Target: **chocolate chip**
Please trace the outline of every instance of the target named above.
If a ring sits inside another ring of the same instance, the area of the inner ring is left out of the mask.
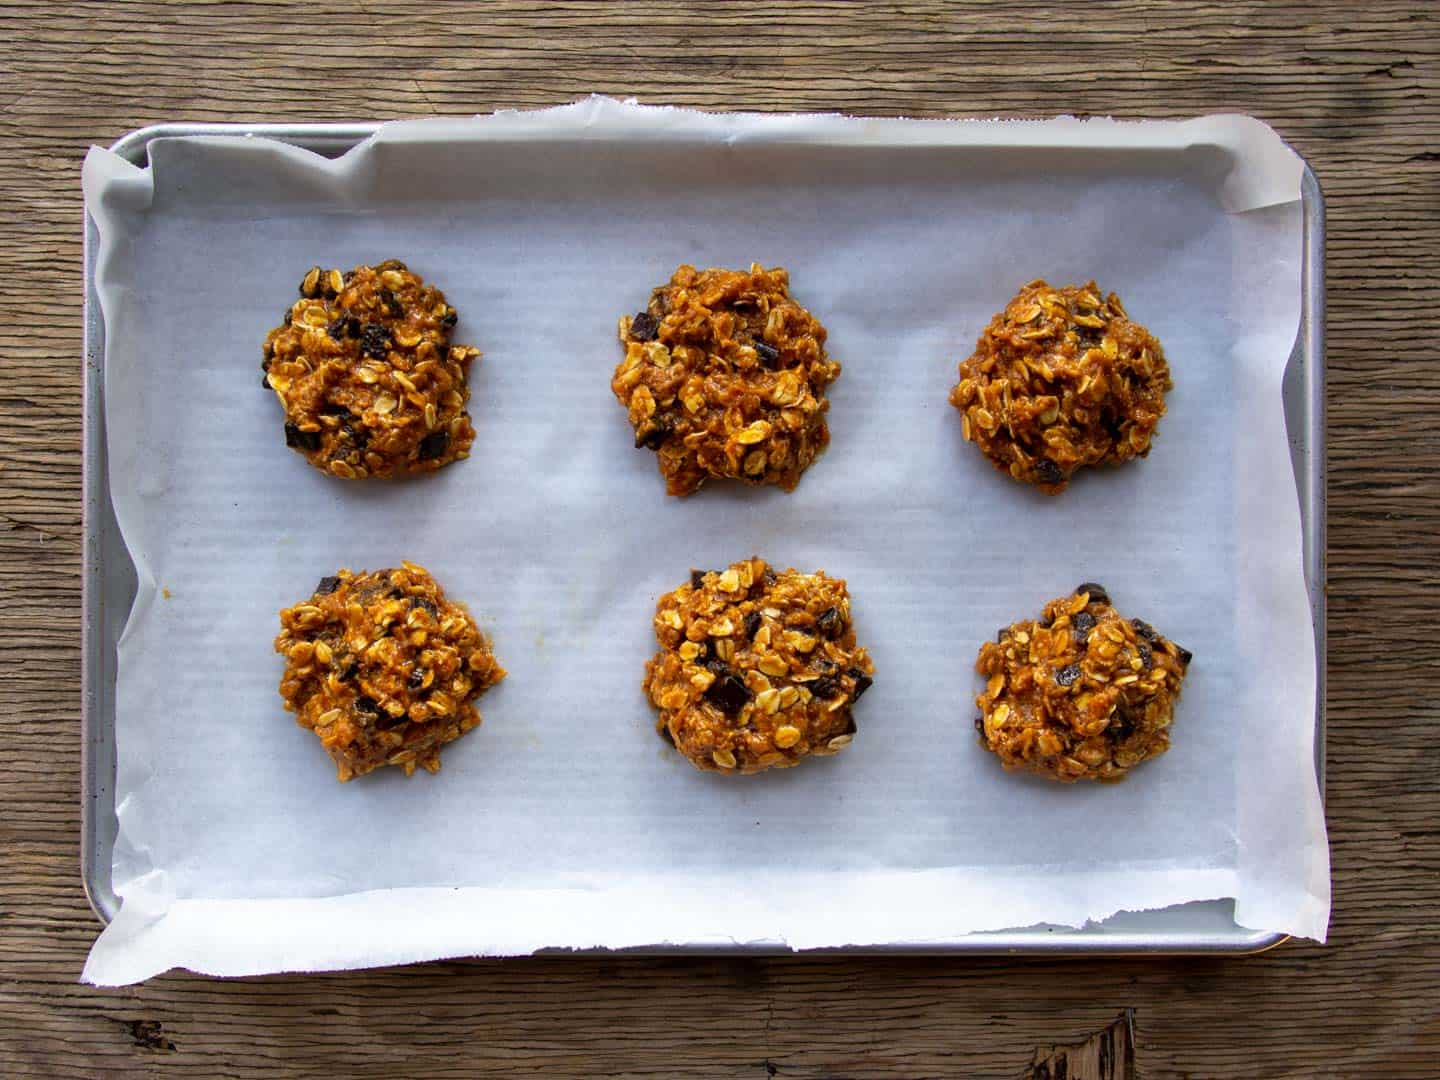
[[[729,715],[737,714],[750,699],[750,694],[740,679],[733,674],[726,674],[718,677],[705,692],[705,696]]]
[[[408,685],[411,690],[417,690],[421,688],[425,677],[425,671],[417,665],[410,674],[408,680]]]
[[[449,329],[453,329],[456,325],[458,321],[458,311],[450,306],[439,320],[442,327]]]
[[[705,669],[718,676],[723,676],[729,673],[729,665],[722,659],[708,656],[700,663]]]
[[[437,431],[427,434],[420,442],[417,455],[417,460],[423,461],[435,459],[444,454],[449,445],[449,434],[445,431]]]
[[[1068,687],[1074,684],[1081,676],[1080,665],[1072,663],[1056,670],[1054,676],[1055,683],[1062,687]]]
[[[319,450],[321,443],[321,433],[302,431],[295,423],[287,422],[284,428],[287,447],[296,448],[311,451]]]
[[[858,701],[861,696],[873,685],[873,678],[856,668],[852,668],[847,672],[856,679],[856,683],[852,698],[853,701]]]
[[[1134,718],[1130,713],[1122,708],[1118,708],[1109,721],[1106,728],[1106,733],[1115,741],[1122,741],[1130,736],[1134,730]]]
[[[1037,480],[1043,484],[1057,484],[1063,482],[1065,478],[1063,472],[1057,463],[1047,458],[1040,458],[1035,461],[1034,469]]]
[[[1149,624],[1139,618],[1130,620],[1138,636],[1148,641],[1154,641],[1157,635],[1155,630]]]
[[[382,325],[374,323],[366,323],[363,328],[361,336],[361,349],[363,354],[378,359],[386,359],[392,344],[392,336],[390,330]]]
[[[1111,599],[1103,586],[1093,582],[1084,582],[1075,588],[1075,594],[1089,593],[1089,603],[1109,604]]]
[[[338,678],[342,681],[346,681],[353,677],[359,667],[353,659],[348,659],[343,667],[338,674]]]
[[[314,592],[315,595],[319,596],[328,595],[334,592],[339,588],[340,580],[337,576],[324,576],[319,582]]]
[[[331,403],[326,403],[319,408],[319,415],[337,417],[350,417],[350,411],[344,406]]]
[[[1141,662],[1142,670],[1150,670],[1153,663],[1152,649],[1144,643],[1137,646],[1137,652]]]
[[[698,589],[703,587],[703,580],[705,575],[708,571],[694,569],[692,568],[690,572],[690,584],[692,588]]]
[[[762,625],[763,620],[759,611],[753,611],[746,615],[743,621],[743,627],[746,638],[752,640]]]
[[[1077,643],[1084,644],[1096,624],[1096,618],[1086,611],[1082,611],[1073,616],[1072,623]]]
[[[354,338],[360,336],[360,323],[357,317],[350,316],[337,318],[328,325],[327,332],[332,339],[338,342],[348,338]]]
[[[1182,664],[1187,667],[1193,658],[1193,653],[1181,646],[1175,644],[1178,658]]]
[[[666,422],[652,418],[643,424],[637,430],[634,444],[636,448],[644,448],[657,451],[669,433],[669,428]]]
[[[814,697],[821,700],[831,700],[842,692],[842,686],[838,679],[832,675],[824,675],[810,683],[811,692]]]
[[[634,340],[640,342],[646,342],[654,340],[658,335],[660,320],[648,312],[640,312],[633,317],[630,325],[629,336]]]
[[[403,713],[398,716],[393,716],[387,712],[381,712],[374,722],[376,727],[382,729],[389,729],[403,725],[409,722],[408,716]]]
[[[844,620],[837,608],[831,607],[822,612],[817,619],[817,628],[828,638],[833,639],[838,638],[844,631]]]
[[[362,695],[356,699],[354,705],[355,711],[358,713],[371,715],[378,714],[380,710],[378,703],[368,696]]]
[[[779,365],[780,354],[778,349],[762,341],[755,341],[754,347],[762,363],[773,369]]]

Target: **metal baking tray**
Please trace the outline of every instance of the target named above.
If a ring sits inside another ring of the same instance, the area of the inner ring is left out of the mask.
[[[112,850],[118,832],[114,798],[116,647],[137,591],[136,573],[118,530],[111,503],[104,415],[104,327],[93,281],[99,235],[87,213],[84,238],[85,281],[84,344],[82,671],[82,879],[93,910],[107,923],[120,908],[112,886]],[[1307,164],[1302,178],[1303,240],[1301,317],[1283,384],[1283,400],[1303,532],[1304,571],[1309,592],[1317,657],[1315,767],[1323,798],[1324,770],[1326,613],[1325,609],[1324,202],[1316,176]],[[942,945],[846,948],[844,952],[951,954],[1243,954],[1263,951],[1284,942],[1286,934],[1241,928],[1234,921],[1232,900],[1185,904],[1156,911],[1124,913],[1080,929],[1044,926],[972,934]],[[380,124],[217,124],[171,123],[142,128],[121,138],[109,149],[135,165],[147,164],[149,143],[156,138],[199,135],[272,138],[330,157],[338,157],[377,131]],[[762,953],[785,951],[772,946],[715,946],[634,950],[642,952]]]

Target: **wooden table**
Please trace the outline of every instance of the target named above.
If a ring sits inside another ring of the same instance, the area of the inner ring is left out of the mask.
[[[1083,1040],[1133,1009],[1134,1057],[1140,1076],[1417,1076],[1438,1074],[1440,714],[1429,695],[1437,669],[1428,622],[1439,596],[1440,450],[1440,6],[1431,0],[1171,6],[1139,0],[1116,5],[766,4],[312,3],[290,10],[271,4],[57,6],[17,1],[0,6],[0,311],[0,746],[0,1074],[260,1075],[274,1071],[386,1075],[611,1075],[677,1077],[1022,1076],[1040,1047]],[[1049,115],[1060,112],[1170,118],[1231,109],[1266,119],[1315,165],[1329,204],[1329,811],[1336,901],[1329,946],[1290,943],[1257,958],[1024,962],[992,959],[564,959],[456,962],[329,976],[216,981],[177,973],[128,990],[98,991],[75,981],[97,928],[79,881],[80,161],[86,147],[160,120],[388,119],[556,104],[592,91],[721,109],[838,110],[877,115]]]

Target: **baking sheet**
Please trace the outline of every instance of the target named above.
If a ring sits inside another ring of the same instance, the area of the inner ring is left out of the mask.
[[[968,931],[1046,921],[1063,924],[1206,897],[1233,896],[1241,924],[1322,936],[1329,891],[1312,758],[1314,664],[1278,391],[1299,305],[1299,207],[1283,197],[1293,156],[1259,125],[980,125],[702,116],[598,101],[550,113],[398,126],[337,164],[257,140],[158,141],[144,174],[98,154],[87,165],[87,196],[103,237],[98,279],[108,329],[107,386],[116,509],[142,583],[119,659],[116,887],[125,904],[86,969],[94,981],[125,981],[177,964],[220,972],[337,966],[553,946],[776,941],[794,946],[948,941]],[[791,267],[796,294],[825,320],[846,372],[832,395],[835,444],[793,495],[715,488],[683,502],[665,499],[650,456],[629,449],[623,415],[608,394],[615,315],[635,308],[678,261],[740,265],[752,258]],[[696,565],[717,565],[748,552],[849,577],[860,631],[881,665],[853,752],[791,772],[740,783],[693,773],[656,739],[638,684],[654,597]],[[278,445],[276,407],[253,378],[261,338],[312,261],[345,266],[397,253],[439,282],[463,313],[457,337],[487,351],[476,377],[477,444],[471,461],[416,485],[332,485]],[[487,619],[512,678],[481,701],[487,725],[448,750],[440,777],[328,786],[324,755],[276,706],[273,614],[336,565],[382,565],[416,558]],[[1030,274],[1080,280],[1096,271],[1166,343],[1178,385],[1155,452],[1142,466],[1085,479],[1057,501],[1014,488],[961,443],[944,394],[981,325]],[[980,639],[1085,577],[1106,581],[1118,602],[1196,650],[1171,752],[1117,788],[1061,789],[1002,773],[970,740],[971,661]],[[1049,149],[1040,175],[1034,146],[1070,140],[1077,127],[1101,144],[1139,135],[1142,152]],[[398,903],[417,915],[404,932],[345,934]],[[1237,660],[1247,634],[1266,642],[1259,678]],[[984,149],[1021,133],[1032,148]],[[1017,248],[1041,253],[1017,271]]]

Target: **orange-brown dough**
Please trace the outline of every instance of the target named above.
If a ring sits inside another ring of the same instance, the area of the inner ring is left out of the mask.
[[[385,765],[399,766],[410,776],[418,765],[434,773],[440,768],[439,748],[482,722],[473,700],[507,674],[494,657],[489,643],[463,606],[450,600],[425,569],[406,561],[398,568],[359,574],[343,569],[321,581],[310,598],[280,612],[281,629],[274,648],[287,658],[279,689],[286,709],[297,714],[297,723],[315,733],[335,763],[342,782]]]
[[[1063,491],[1075,472],[1085,466],[1120,463],[1147,455],[1158,423],[1166,410],[1164,396],[1173,386],[1161,345],[1143,326],[1130,320],[1115,293],[1104,295],[1095,283],[1056,289],[1039,279],[1025,286],[981,334],[973,354],[959,365],[959,380],[948,398],[961,413],[964,438],[975,443],[998,469],[1051,495]]]
[[[790,296],[785,268],[762,269],[757,263],[747,271],[678,267],[669,284],[654,290],[647,310],[619,320],[619,337],[627,352],[613,374],[612,391],[627,411],[637,446],[654,450],[669,494],[684,496],[696,491],[707,479],[730,478],[754,485],[774,484],[789,492],[829,442],[826,389],[840,375],[840,365],[826,357],[826,328]]]
[[[1167,750],[1173,709],[1192,655],[1141,620],[1120,617],[1102,586],[1085,582],[1073,594],[1048,602],[1040,620],[1022,620],[1000,631],[997,641],[983,644],[975,667],[988,682],[975,701],[982,714],[975,721],[982,745],[996,754],[1007,769],[1026,769],[1067,783],[1079,779],[1118,780],[1140,762]]]

